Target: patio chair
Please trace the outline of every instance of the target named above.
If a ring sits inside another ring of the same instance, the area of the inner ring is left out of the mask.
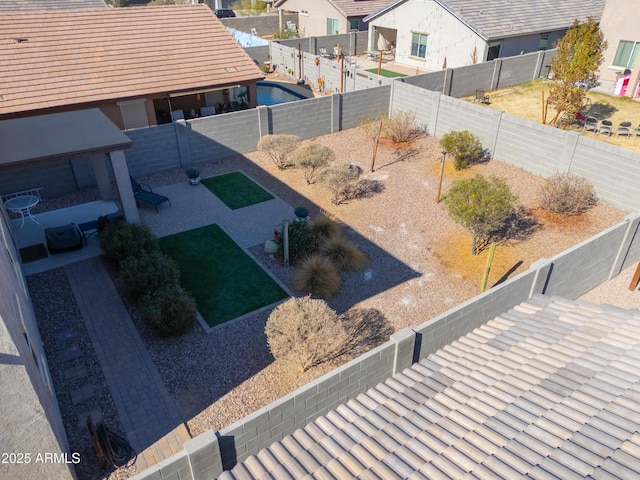
[[[137,206],[140,206],[139,202],[141,201],[155,206],[157,212],[159,211],[158,207],[166,202],[171,206],[171,203],[168,197],[153,192],[150,186],[142,183],[137,182],[134,178],[130,176],[131,183],[133,191]]]
[[[587,132],[591,132],[595,134],[599,133],[598,132],[598,122],[597,118],[590,116],[585,119],[585,120],[583,128],[583,133]]]
[[[483,104],[489,104],[489,97],[484,90],[476,90],[476,96],[474,102],[479,102]]]
[[[620,123],[616,129],[615,133],[616,137],[621,136],[629,138],[631,137],[631,122],[627,121],[625,121]]]
[[[599,135],[611,136],[612,134],[613,123],[609,120],[602,120],[600,124],[600,126],[597,133]]]
[[[213,106],[206,106],[200,108],[200,116],[203,117],[208,116],[212,116],[216,114],[216,108]]]
[[[634,143],[639,137],[640,139],[640,124],[635,128],[634,133]]]

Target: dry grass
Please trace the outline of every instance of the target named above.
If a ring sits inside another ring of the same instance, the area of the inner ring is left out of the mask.
[[[368,266],[369,262],[365,254],[350,241],[341,236],[337,236],[329,239],[321,245],[320,250],[321,254],[332,261],[339,270],[353,272],[362,270]]]
[[[490,104],[485,107],[504,111],[512,115],[538,122],[542,122],[543,114],[543,95],[546,102],[549,94],[548,82],[539,80],[533,82],[510,88],[489,92]],[[630,98],[612,96],[596,92],[588,91],[587,96],[591,102],[590,115],[600,119],[610,119],[614,125],[614,129],[621,122],[629,120],[632,124],[632,130],[640,124],[640,103]],[[640,151],[640,140],[614,136],[610,137],[596,136],[599,140],[625,148]],[[548,122],[552,119],[555,113],[550,106],[546,117]],[[569,129],[582,132],[582,127],[572,125]],[[475,95],[464,99],[470,101],[475,100]],[[591,132],[587,136],[594,136]]]
[[[322,299],[330,299],[337,293],[341,286],[342,282],[335,264],[328,258],[315,254],[303,260],[293,277],[293,287],[298,291],[307,294],[312,294]]]

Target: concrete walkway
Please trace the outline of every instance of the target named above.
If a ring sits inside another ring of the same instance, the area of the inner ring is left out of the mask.
[[[65,269],[107,383],[129,442],[138,455],[136,464],[140,472],[179,451],[184,443],[190,438],[176,405],[163,383],[113,283],[100,258],[94,258],[67,265]]]

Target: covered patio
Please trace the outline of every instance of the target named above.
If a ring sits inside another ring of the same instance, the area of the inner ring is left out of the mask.
[[[39,214],[37,203],[26,216],[9,214],[3,200],[2,213],[8,221],[10,236],[17,248],[22,250],[24,274],[35,273],[102,254],[94,231],[88,230],[82,246],[76,250],[53,254],[46,246],[45,228],[95,222],[99,216],[121,211],[128,222],[139,222],[139,216],[131,186],[127,164],[123,150],[131,146],[132,141],[123,133],[98,109],[84,110],[0,121],[0,173],[5,166],[65,158],[89,157],[101,199]],[[38,189],[39,185],[29,185],[29,180],[15,179],[15,190],[2,192],[3,197],[26,189]],[[116,185],[117,199],[112,190],[112,179]],[[46,202],[46,193],[42,201]]]

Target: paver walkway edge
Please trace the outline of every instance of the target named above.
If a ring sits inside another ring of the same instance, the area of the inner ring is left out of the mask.
[[[66,265],[65,270],[115,404],[128,440],[133,449],[139,454],[184,423],[176,404],[166,388],[119,295],[100,257]]]

